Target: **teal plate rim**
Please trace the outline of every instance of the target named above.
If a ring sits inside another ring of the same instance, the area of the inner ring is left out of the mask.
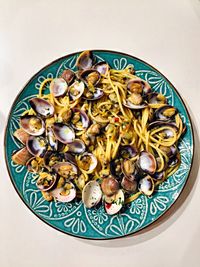
[[[43,218],[37,214],[37,212],[33,210],[23,198],[18,189],[12,177],[8,162],[7,153],[7,135],[10,117],[11,114],[14,107],[27,85],[33,81],[38,74],[53,64],[65,59],[65,58],[75,56],[83,51],[71,53],[56,59],[46,65],[42,68],[29,79],[19,92],[15,98],[12,104],[8,114],[7,121],[4,133],[4,155],[6,163],[7,170],[11,181],[17,193],[23,202],[33,214],[37,216],[40,220],[49,226],[67,235],[83,239],[90,240],[110,240],[122,238],[128,236],[132,236],[139,233],[153,224],[157,221],[176,203],[184,189],[187,184],[188,180],[190,176],[192,167],[193,167],[194,153],[195,142],[193,124],[187,107],[182,98],[180,94],[173,84],[158,70],[150,64],[141,59],[123,52],[109,50],[103,49],[91,49],[92,52],[109,53],[116,54],[122,56],[129,57],[130,59],[138,61],[152,69],[157,73],[163,77],[166,81],[173,89],[179,98],[181,104],[184,108],[190,123],[191,136],[192,140],[192,146],[191,155],[190,168],[186,178],[183,184],[183,186],[180,190],[176,199],[159,215],[153,221],[148,223],[144,226],[133,232],[119,236],[110,237],[106,238],[96,238],[76,235],[72,233],[68,233],[56,226],[51,224]]]

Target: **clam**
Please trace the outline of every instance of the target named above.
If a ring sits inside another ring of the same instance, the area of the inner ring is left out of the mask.
[[[55,198],[54,199],[60,202],[65,202],[63,203],[71,202],[76,196],[76,189],[72,182],[66,181],[65,181],[64,185],[61,187],[55,189],[51,191],[51,195]]]
[[[61,79],[62,77],[67,83],[69,85],[72,83],[75,77],[75,73],[71,70],[69,69],[67,69],[63,71],[61,75]]]
[[[130,180],[126,177],[124,176],[121,183],[122,188],[129,193],[135,193],[137,190],[138,184],[136,180],[130,181],[132,180]]]
[[[67,152],[65,153],[64,154],[65,161],[67,161],[71,163],[76,166],[77,166],[77,163],[75,157],[70,153]]]
[[[37,97],[30,99],[29,102],[33,110],[38,114],[44,118],[52,117],[54,113],[54,107],[51,103],[44,99]]]
[[[94,100],[97,100],[101,98],[104,94],[103,90],[99,88],[92,88],[92,90],[88,88],[86,88],[84,92],[83,98],[87,99],[88,100],[92,100],[90,101]]]
[[[171,147],[167,146],[169,147],[165,146],[159,146],[159,149],[163,151],[169,158],[173,156],[175,156],[178,151],[177,147],[174,145],[170,146]]]
[[[131,109],[138,110],[143,109],[148,106],[147,105],[146,103],[143,103],[143,99],[142,99],[141,95],[133,93],[132,93],[130,97],[123,101],[123,105],[126,107],[130,108]],[[135,101],[139,101],[134,103],[134,99],[136,99]],[[135,103],[139,103],[140,100],[140,104],[135,104]]]
[[[123,177],[122,166],[123,159],[121,158],[117,158],[113,160],[110,163],[110,171],[112,175],[113,176],[117,179],[121,179]]]
[[[51,148],[51,149],[56,151],[58,148],[58,140],[57,140],[51,127],[47,127],[46,131],[46,135],[48,142],[48,143]]]
[[[136,148],[130,145],[123,145],[125,146],[120,146],[119,149],[119,153],[120,157],[124,158],[125,159],[132,158],[136,156],[137,154],[137,150],[135,149]]]
[[[18,129],[13,133],[14,137],[18,140],[23,144],[25,145],[27,140],[29,136],[30,135],[21,128]]]
[[[166,104],[167,102],[167,100],[165,96],[161,94],[154,92],[152,93],[151,93],[147,95],[148,103],[153,104]]]
[[[151,196],[154,190],[154,182],[152,178],[149,175],[145,177],[140,180],[139,183],[138,187],[139,191],[146,195],[147,196]]]
[[[62,143],[65,144],[71,143],[75,138],[75,134],[73,129],[69,126],[67,124],[59,123],[54,123],[52,127],[54,133],[56,138]]]
[[[166,176],[166,172],[164,171],[160,171],[162,172],[155,172],[152,177],[152,178],[156,180],[163,181],[164,180]]]
[[[167,139],[168,138],[173,137],[174,135],[174,134],[173,130],[176,132],[178,132],[178,129],[175,123],[174,122],[162,121],[155,121],[153,122],[148,125],[148,129],[150,130],[155,128],[164,127],[171,127],[174,130],[169,129],[166,129],[161,132],[164,133]]]
[[[132,161],[128,159],[125,159],[122,163],[122,170],[125,176],[129,177],[130,176],[134,174],[135,170],[135,163]]]
[[[110,196],[118,192],[119,188],[119,184],[117,180],[113,177],[111,176],[107,178],[104,178],[101,185],[101,188],[103,192],[106,196]]]
[[[96,205],[100,202],[102,196],[102,192],[99,183],[96,181],[89,181],[84,187],[82,193],[82,200],[86,208],[91,208]]]
[[[109,203],[105,202],[104,206],[107,213],[107,214],[112,215],[113,215],[119,212],[123,205],[124,201],[124,194],[122,190],[121,189],[115,194],[114,199],[115,200],[111,203]]]
[[[45,129],[45,125],[42,119],[36,116],[32,115],[25,115],[20,118],[20,124],[24,131],[30,135],[37,136],[42,135],[44,133]]]
[[[168,167],[173,167],[179,164],[180,162],[180,155],[178,152],[177,154],[173,156],[170,158],[169,159],[168,163]]]
[[[72,100],[75,100],[81,97],[84,91],[85,87],[84,83],[82,81],[78,81],[76,80],[69,88],[69,94]]]
[[[22,148],[14,152],[12,156],[12,161],[16,164],[22,165],[26,165],[27,162],[32,156],[26,148],[25,146],[24,148]]]
[[[177,109],[175,107],[168,105],[166,105],[157,109],[156,110],[154,114],[155,118],[158,120],[166,121],[173,120],[174,117],[177,113]]]
[[[157,168],[155,157],[150,153],[146,151],[142,151],[139,156],[137,163],[140,169],[144,172],[150,174],[154,174],[156,170],[156,166]]]
[[[40,169],[42,169],[39,165],[38,161],[36,157],[32,157],[26,162],[26,166],[29,172],[34,173],[38,173]]]
[[[93,68],[99,72],[101,74],[106,75],[108,72],[110,67],[109,66],[107,62],[103,61],[101,62],[99,62],[95,64]]]
[[[68,150],[68,151],[76,154],[80,154],[84,153],[86,149],[85,145],[83,141],[79,139],[74,139],[74,141],[72,143],[68,144],[69,149]]]
[[[71,124],[74,129],[79,130],[83,130],[88,128],[89,127],[89,123],[90,123],[89,119],[86,113],[82,110],[75,108],[73,110],[73,114],[71,120]]]
[[[73,164],[69,162],[62,162],[55,164],[52,168],[56,173],[63,177],[67,179],[70,179],[71,180],[76,178],[78,173],[78,171],[77,167]]]
[[[92,86],[92,87],[97,85],[99,82],[101,78],[101,74],[96,70],[92,69],[88,69],[84,71],[80,74],[80,77],[85,83],[88,87]]]
[[[151,87],[148,82],[139,78],[134,78],[136,79],[131,79],[127,84],[127,88],[130,92],[134,93],[141,94],[145,95],[151,92]]]
[[[88,51],[83,51],[79,56],[77,59],[76,64],[76,65],[79,71],[80,70],[85,70],[91,68],[93,64],[94,60],[92,52],[87,50]]]
[[[42,191],[48,191],[54,186],[57,179],[57,175],[55,174],[50,173],[46,172],[42,172],[41,174],[40,172],[40,177],[38,179],[36,183],[36,186]]]
[[[58,97],[62,96],[67,92],[68,86],[67,82],[62,78],[56,78],[52,80],[50,84],[50,90],[54,97]]]
[[[46,139],[40,136],[30,136],[27,141],[26,146],[27,150],[34,156],[39,157],[43,157],[47,149],[47,143]]]
[[[97,158],[93,155],[95,154],[85,152],[85,153],[82,154],[78,162],[78,167],[85,171],[89,172],[87,173],[92,173],[95,169],[97,165]]]
[[[47,151],[44,156],[44,164],[46,168],[50,168],[50,169],[55,165],[58,163],[62,162],[64,158],[64,155],[60,153],[51,151]]]

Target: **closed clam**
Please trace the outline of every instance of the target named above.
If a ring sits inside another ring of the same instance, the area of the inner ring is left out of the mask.
[[[137,189],[138,184],[136,180],[130,181],[132,180],[130,180],[125,176],[124,176],[121,182],[121,185],[123,189],[129,193],[134,193],[138,190]]]
[[[104,178],[101,185],[102,190],[105,195],[110,196],[116,193],[117,193],[117,192],[119,189],[119,184],[117,180],[114,177],[110,176],[112,177]]]
[[[102,196],[102,192],[99,183],[96,181],[89,181],[84,187],[82,193],[82,199],[84,204],[86,208],[91,208],[96,205],[100,202]]]

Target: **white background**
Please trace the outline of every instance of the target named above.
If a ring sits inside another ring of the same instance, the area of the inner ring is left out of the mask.
[[[197,134],[199,130],[200,114],[200,2],[196,0],[180,0],[150,1],[138,0],[133,1],[121,0],[78,1],[74,0],[57,1],[27,0],[0,0],[0,136],[1,140],[0,163],[0,267],[41,267],[68,266],[73,267],[108,266],[171,267],[200,266],[199,250],[200,246],[200,186],[198,176],[199,159],[198,152],[200,148]],[[3,151],[3,137],[5,124],[9,109],[16,95],[29,78],[42,67],[53,60],[66,54],[82,50],[95,48],[117,50],[132,54],[148,62],[163,72],[178,89],[189,108],[194,126],[196,145],[196,150],[194,164],[189,181],[181,197],[173,208],[167,213],[163,219],[138,235],[118,240],[94,242],[73,238],[58,232],[44,224],[27,209],[16,193],[9,179],[4,162]]]

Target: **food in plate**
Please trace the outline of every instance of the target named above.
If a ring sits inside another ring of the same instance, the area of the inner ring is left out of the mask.
[[[150,83],[136,76],[134,67],[130,65],[122,70],[112,69],[107,62],[95,62],[95,57],[91,51],[84,51],[78,56],[76,64],[77,70],[65,69],[60,77],[44,80],[41,84],[38,95],[29,100],[30,108],[23,113],[20,118],[20,127],[13,134],[24,146],[13,153],[12,159],[15,164],[25,165],[29,172],[36,173],[36,185],[46,200],[51,201],[70,202],[77,198],[81,198],[86,208],[91,208],[97,205],[104,205],[106,212],[111,215],[116,214],[125,204],[135,200],[141,193],[148,197],[152,195],[157,187],[179,168],[181,160],[177,142],[186,129],[176,107],[169,105],[165,96],[152,90]]]

